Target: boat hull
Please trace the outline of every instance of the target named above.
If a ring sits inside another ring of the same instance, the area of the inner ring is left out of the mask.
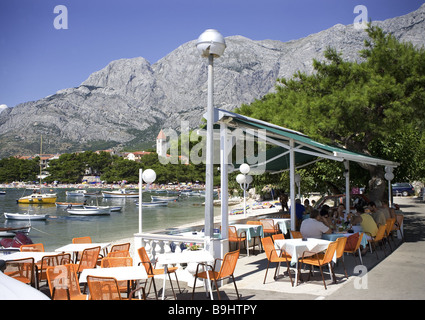
[[[118,206],[84,206],[84,208],[89,209],[102,209],[107,210],[111,212],[116,212],[121,211],[122,207]]]
[[[79,203],[63,202],[55,202],[56,207],[69,208],[74,208],[78,207],[82,208],[84,205],[84,203]]]
[[[31,195],[22,197],[17,200],[18,203],[31,204],[55,204],[57,198],[56,194],[33,194]]]
[[[168,206],[169,201],[157,201],[155,202],[144,202],[142,203],[142,207],[163,207]],[[136,203],[137,207],[139,204],[140,203]]]
[[[6,219],[13,220],[29,220],[33,221],[40,220],[46,220],[48,215],[46,214],[39,215],[35,214],[28,214],[10,213],[6,213],[5,211],[4,215]]]
[[[82,209],[76,208],[78,209],[70,209],[66,211],[72,215],[82,215],[86,216],[103,215],[108,215],[110,214],[109,210],[101,209],[88,209],[80,208]]]
[[[180,198],[178,196],[174,197],[157,196],[151,196],[151,198],[153,202],[160,201],[167,201],[169,202],[176,201]]]
[[[119,191],[115,192],[102,192],[103,197],[106,198],[135,198],[139,197],[139,194],[137,193],[123,193]]]

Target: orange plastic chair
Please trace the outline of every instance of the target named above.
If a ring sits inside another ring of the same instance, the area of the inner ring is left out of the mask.
[[[37,244],[33,244],[21,245],[20,247],[20,251],[23,252],[45,252],[44,245],[41,243],[35,243]]]
[[[258,236],[254,237],[253,238],[253,249],[255,248],[256,244],[256,238],[258,238],[259,242],[258,240],[258,246],[261,246],[261,236]],[[261,225],[261,222],[259,221],[247,221],[246,223],[250,225]],[[260,250],[262,249],[261,247]]]
[[[82,254],[76,270],[77,274],[80,274],[84,269],[88,269],[95,268],[96,266],[99,255],[101,249],[100,245],[96,247],[90,248],[85,249]]]
[[[281,233],[277,234],[272,235],[272,237],[273,241],[278,240],[285,240],[285,238],[283,234]]]
[[[401,227],[403,223],[404,217],[404,215],[400,214],[396,214],[396,222],[394,224],[393,230],[395,231],[399,231],[401,235],[402,239],[402,241],[404,241],[404,237],[403,232]]]
[[[116,244],[112,246],[110,252],[121,251],[129,251],[130,247],[130,243],[125,243],[121,244]]]
[[[70,264],[71,262],[71,254],[67,253],[60,253],[62,254],[44,256],[41,261],[39,271],[38,269],[37,282],[37,286],[39,287],[40,282],[44,280],[48,281],[47,280],[47,276],[46,271],[48,267],[50,267],[58,265]]]
[[[267,267],[263,283],[264,285],[265,283],[270,263],[274,263],[275,262],[277,263],[275,272],[274,277],[276,280],[276,276],[280,261],[281,262],[286,262],[287,267],[287,271],[291,282],[291,286],[293,286],[293,283],[290,269],[290,265],[289,261],[293,258],[283,250],[279,256],[273,244],[272,238],[268,237],[266,237],[261,239],[263,247],[266,253],[266,257],[268,261]]]
[[[392,248],[390,242],[390,237],[393,242],[395,245],[394,237],[393,239],[392,232],[393,228],[396,221],[396,218],[390,218],[386,220],[386,224],[387,226],[385,235],[386,241],[387,241],[391,251],[392,251]]]
[[[6,261],[5,269],[3,273],[8,276],[27,284],[31,285],[35,287],[36,286],[35,271],[35,267],[34,258],[26,258],[24,259],[19,259]]]
[[[241,244],[242,243],[244,243],[246,247],[246,235],[245,231],[242,231],[238,236],[237,230],[235,226],[229,226],[228,228],[229,238],[229,242],[238,243],[238,250],[240,250]],[[246,248],[247,250],[249,249],[247,248]]]
[[[106,257],[101,260],[101,268],[122,267],[128,267],[133,266],[133,259],[130,257]],[[130,290],[131,284],[127,281],[119,281],[118,283],[119,291],[121,292],[125,292],[130,293],[129,288]],[[115,251],[118,252],[123,252],[121,251]]]
[[[302,235],[301,232],[297,231],[291,231],[293,230],[290,231],[292,239],[304,238],[303,237]]]
[[[276,225],[272,219],[261,219],[260,221],[263,227],[263,233],[266,234],[275,234],[279,233],[279,227],[277,224]]]
[[[158,299],[157,291],[155,282],[154,277],[157,275],[164,275],[164,268],[155,268],[152,264],[148,256],[144,247],[142,247],[138,249],[138,254],[141,261],[138,265],[142,264],[145,268],[149,279],[150,277],[151,279],[151,283],[147,294],[149,294],[151,286],[153,282],[156,299]],[[176,300],[176,295],[173,287],[170,275],[172,273],[175,275],[180,294],[181,292],[176,272],[178,268],[176,267],[168,267],[167,272],[174,297]],[[148,282],[146,282],[145,287],[147,283]]]
[[[359,236],[357,242],[355,246],[351,248],[347,248],[347,243],[344,249],[344,253],[349,253],[353,254],[353,255],[356,260],[356,253],[358,253],[361,265],[362,263],[363,265],[361,253],[359,251],[360,247],[364,234],[365,233],[359,233]],[[348,242],[348,239],[347,240]]]
[[[86,300],[88,296],[81,293],[80,286],[74,264],[67,264],[63,265],[59,265],[51,267],[48,267],[46,271],[51,297],[54,300]]]
[[[379,259],[378,254],[376,248],[376,243],[379,243],[381,248],[383,248],[384,254],[386,257],[385,245],[384,243],[384,247],[382,244],[385,237],[387,225],[386,224],[384,225],[380,225],[378,228],[378,230],[376,236],[374,237],[369,234],[370,238],[369,240],[368,238],[369,246],[370,244],[372,249],[372,246],[374,250],[376,255],[377,259]]]
[[[218,296],[219,300],[221,300],[220,293],[218,287],[217,281],[222,280],[228,278],[232,278],[235,288],[238,301],[239,299],[239,295],[234,277],[234,272],[239,256],[239,250],[235,251],[226,253],[223,259],[216,258],[213,266],[207,265],[204,263],[199,263],[196,270],[195,279],[193,287],[192,296],[192,301],[194,296],[196,286],[196,282],[197,278],[201,278],[205,281],[209,279],[214,282]],[[210,266],[211,270],[199,272],[199,267],[202,266],[206,269]],[[222,261],[219,271],[215,271],[217,263],[217,261]]]
[[[336,252],[336,256],[337,262],[340,261],[341,261],[343,266],[345,275],[348,280],[348,275],[346,270],[343,258],[344,251],[347,240],[347,238],[345,237],[341,237],[336,239],[337,245]]]
[[[123,299],[121,295],[119,286],[118,282],[114,277],[110,277],[87,276],[87,283],[89,288],[90,294],[90,300],[132,300],[135,292],[142,289],[143,295],[143,299],[146,299],[145,293],[143,287],[138,288],[130,292],[128,299]]]
[[[72,243],[74,244],[83,243],[92,243],[92,240],[90,236],[86,236],[84,237],[77,237],[72,239]],[[79,256],[81,256],[82,252],[77,252],[79,253],[76,253],[75,261],[77,261],[79,260]]]
[[[308,251],[303,252],[303,255],[299,262],[298,267],[298,274],[300,274],[300,264],[308,264],[311,268],[309,274],[308,281],[310,278],[311,273],[312,269],[312,266],[319,266],[323,282],[325,289],[327,289],[322,268],[323,265],[329,264],[334,280],[336,279],[331,261],[332,261],[334,255],[337,247],[337,241],[330,243],[325,253],[315,253],[311,256],[305,257],[305,255]]]

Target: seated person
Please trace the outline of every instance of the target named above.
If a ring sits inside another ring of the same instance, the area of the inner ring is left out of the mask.
[[[381,225],[385,225],[386,223],[386,218],[384,214],[381,210],[378,210],[377,205],[374,203],[376,202],[370,201],[368,205],[369,210],[371,213],[371,215],[378,227]]]
[[[360,224],[360,225],[365,233],[365,234],[370,240],[370,236],[375,237],[377,233],[378,229],[378,227],[374,220],[370,214],[364,212],[364,208],[361,206],[359,206],[355,208],[357,209],[356,215],[353,216],[351,221],[352,225]]]
[[[318,210],[313,209],[310,215],[310,218],[303,220],[301,226],[300,231],[304,238],[316,238],[320,239],[323,233],[328,234],[332,233],[332,230],[327,223],[326,219],[320,215]]]

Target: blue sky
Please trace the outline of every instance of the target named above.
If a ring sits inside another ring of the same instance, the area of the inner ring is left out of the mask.
[[[185,42],[196,39],[205,29],[212,28],[219,30],[224,36],[241,35],[256,40],[270,39],[284,41],[298,39],[331,27],[336,24],[352,24],[357,15],[353,11],[358,4],[366,6],[369,20],[382,20],[406,14],[419,8],[425,0],[291,0],[217,0],[213,1],[191,0],[0,0],[0,105],[5,104],[12,107],[19,103],[39,99],[65,88],[75,87],[88,78],[90,74],[105,67],[112,60],[142,56],[152,63],[157,61]],[[68,29],[55,29],[54,22],[61,13],[54,13],[54,8],[59,5],[64,5],[68,12]]]

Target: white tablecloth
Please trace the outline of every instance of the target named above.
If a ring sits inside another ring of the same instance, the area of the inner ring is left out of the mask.
[[[324,251],[325,251],[331,242],[331,241],[320,239],[308,238],[306,242],[301,239],[295,239],[275,240],[275,249],[285,250],[292,258],[291,263],[297,263],[298,259],[302,257],[304,251],[314,252],[309,254],[310,255]]]
[[[84,269],[80,275],[79,282],[87,282],[87,276],[111,277],[115,278],[117,281],[140,280],[146,280],[148,277],[144,266],[133,266],[131,267],[118,267],[104,268]]]
[[[285,234],[290,230],[291,226],[291,219],[287,218],[274,218],[272,219],[276,225],[277,223],[279,227],[279,228],[283,234]]]
[[[41,262],[41,261],[44,256],[48,256],[60,254],[57,252],[39,252],[25,251],[23,252],[14,252],[14,253],[1,256],[0,259],[6,261],[22,259],[30,258],[34,258],[34,263]]]

